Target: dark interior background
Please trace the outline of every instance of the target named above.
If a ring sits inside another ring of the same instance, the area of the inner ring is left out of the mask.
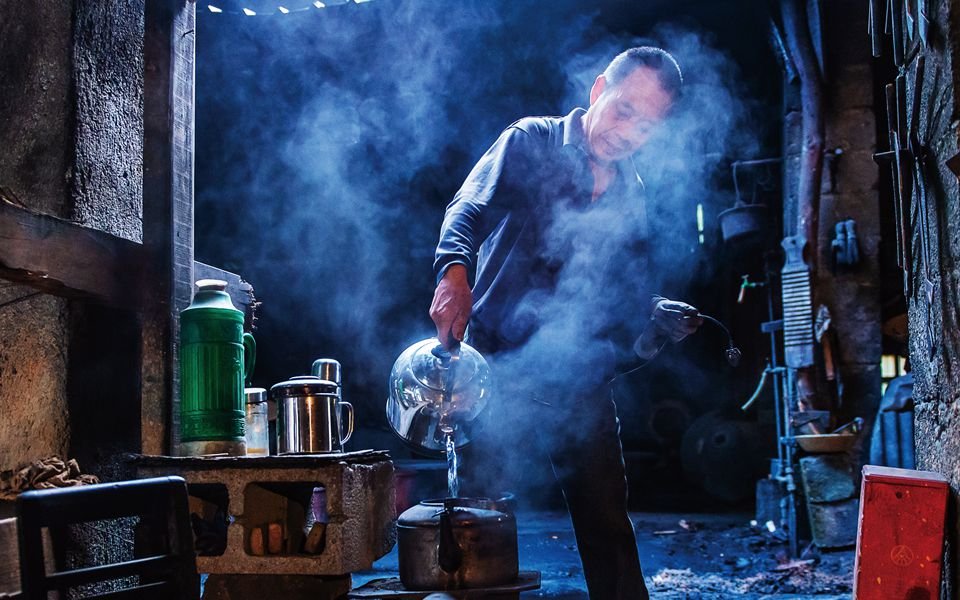
[[[727,323],[744,353],[743,364],[733,371],[722,358],[726,338],[711,327],[665,353],[656,363],[617,382],[624,445],[631,468],[664,473],[661,484],[681,488],[685,479],[676,476],[685,433],[711,419],[743,420],[747,437],[717,459],[717,468],[756,471],[774,450],[768,410],[740,416],[737,408],[754,388],[770,346],[758,329],[768,312],[764,289],[750,290],[743,305],[736,302],[741,276],[763,277],[764,254],[779,236],[779,169],[743,170],[740,184],[745,196],[770,205],[770,238],[734,245],[722,242],[716,215],[733,204],[730,161],[780,155],[783,77],[768,37],[767,13],[752,1],[673,2],[468,0],[463,2],[380,0],[315,8],[303,0],[291,0],[282,15],[273,1],[219,1],[220,14],[198,5],[196,181],[196,259],[238,273],[253,285],[261,305],[257,327],[258,363],[252,384],[264,387],[308,371],[314,358],[334,357],[343,363],[345,396],[357,409],[360,429],[350,447],[389,447],[398,459],[414,457],[389,432],[383,414],[387,378],[393,361],[406,346],[435,333],[427,313],[433,290],[432,257],[443,210],[475,161],[505,126],[524,115],[561,114],[587,102],[591,80],[618,51],[638,43],[653,43],[677,52],[689,83],[700,76],[675,46],[680,39],[724,60],[723,84],[748,110],[743,135],[753,140],[710,157],[709,167],[700,171],[706,193],[649,207],[670,227],[655,226],[651,237],[665,293],[688,300]],[[698,202],[704,211],[704,243],[699,243],[695,214]],[[745,460],[742,453],[758,444],[767,449]],[[244,6],[258,15],[242,15]]]

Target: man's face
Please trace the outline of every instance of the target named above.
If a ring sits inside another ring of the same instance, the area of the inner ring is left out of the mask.
[[[591,91],[591,103],[583,122],[589,152],[597,162],[607,163],[623,159],[639,150],[647,140],[654,127],[664,119],[672,102],[672,96],[663,89],[655,70],[647,67],[637,67],[617,85],[609,87],[603,75],[598,76]]]

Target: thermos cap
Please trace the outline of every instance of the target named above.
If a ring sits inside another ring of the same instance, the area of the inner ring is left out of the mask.
[[[341,365],[337,360],[329,358],[320,358],[313,362],[311,373],[313,376],[318,377],[323,380],[335,382],[339,387],[342,383],[341,378]]]
[[[263,388],[245,388],[244,392],[246,404],[255,404],[265,402],[267,399],[267,390]]]
[[[200,291],[207,291],[211,290],[216,291],[225,291],[228,285],[227,281],[212,279],[201,279],[194,282]]]

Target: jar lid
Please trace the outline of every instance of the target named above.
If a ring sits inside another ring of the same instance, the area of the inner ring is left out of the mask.
[[[267,400],[267,392],[265,388],[251,387],[244,389],[246,404],[256,404],[264,402]]]
[[[286,381],[275,384],[270,389],[270,396],[275,398],[278,397],[294,397],[311,396],[325,394],[329,394],[336,395],[338,387],[336,383],[313,376],[296,376]]]

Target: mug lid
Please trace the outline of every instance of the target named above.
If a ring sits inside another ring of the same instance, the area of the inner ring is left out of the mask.
[[[256,404],[264,402],[267,400],[267,393],[266,389],[257,387],[244,388],[244,392],[246,404]]]
[[[338,388],[336,383],[313,376],[295,376],[286,381],[275,384],[270,389],[270,397],[296,397],[326,394],[336,395]]]
[[[320,358],[313,362],[311,370],[312,375],[328,381],[331,381],[339,385],[342,383],[341,378],[341,364],[337,360],[330,358]]]

